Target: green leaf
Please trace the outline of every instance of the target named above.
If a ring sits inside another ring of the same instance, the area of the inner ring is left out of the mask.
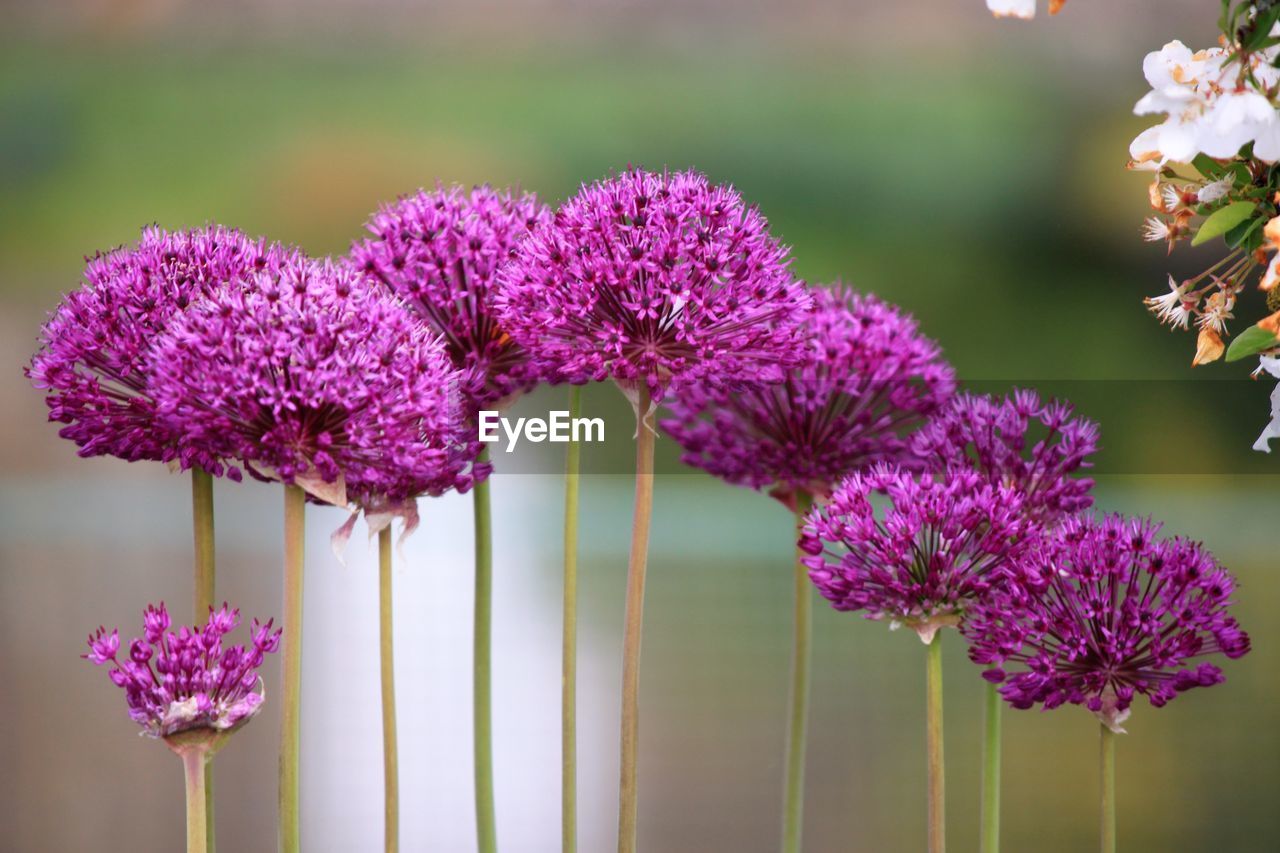
[[[1255,325],[1250,327],[1233,339],[1224,357],[1227,362],[1233,362],[1279,345],[1280,341],[1274,334]]]
[[[1249,202],[1235,202],[1220,209],[1208,217],[1202,224],[1191,242],[1192,246],[1198,246],[1211,239],[1221,236],[1250,218],[1257,208],[1256,204]]]
[[[1229,171],[1233,174],[1236,186],[1248,186],[1252,185],[1253,177],[1245,163],[1237,161],[1227,165],[1223,172]]]
[[[1203,154],[1198,154],[1194,159],[1192,164],[1201,175],[1207,178],[1215,179],[1219,178],[1225,173],[1228,166],[1217,161]]]
[[[1272,28],[1280,16],[1280,8],[1272,8],[1265,11],[1260,12],[1251,23],[1252,28],[1247,43],[1243,46],[1247,50],[1257,50],[1262,48],[1269,37]]]
[[[1224,239],[1229,248],[1239,248],[1256,232],[1262,227],[1263,219],[1259,217],[1244,221],[1231,229],[1224,235]]]

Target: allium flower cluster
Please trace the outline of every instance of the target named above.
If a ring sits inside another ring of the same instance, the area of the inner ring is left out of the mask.
[[[98,629],[88,640],[90,652],[82,657],[99,666],[111,665],[110,680],[125,691],[130,717],[143,727],[144,734],[162,739],[199,728],[226,733],[244,724],[260,710],[264,700],[258,671],[266,655],[279,649],[281,630],[272,630],[272,621],[262,624],[253,620],[250,645],[224,645],[224,638],[240,624],[239,611],[224,606],[211,612],[204,628],[182,627],[172,632],[169,614],[162,602],[158,607],[149,605],[144,614],[144,637],[132,639],[125,657],[121,659],[119,630]]]
[[[958,625],[970,606],[1011,577],[1018,560],[1035,544],[1039,528],[1023,511],[1021,492],[1005,484],[993,484],[972,468],[950,468],[938,476],[911,473],[898,466],[880,464],[845,479],[828,502],[812,511],[800,544],[811,581],[838,611],[864,611],[867,618],[911,626],[927,644],[941,627]],[[886,494],[889,506],[878,509],[872,499],[875,493]]]
[[[385,289],[346,267],[326,262],[300,261],[219,290],[180,317],[155,345],[153,371],[157,407],[182,432],[182,442],[212,457],[242,461],[257,476],[297,484],[321,500],[340,505],[353,500],[366,507],[465,487],[487,472],[470,466],[480,447],[468,428],[462,400],[472,377],[453,368],[439,340]]]
[[[626,389],[645,383],[656,400],[673,384],[782,378],[782,369],[804,351],[801,329],[810,300],[806,288],[788,273],[788,252],[770,235],[765,218],[730,187],[711,185],[704,176],[693,172],[655,174],[637,169],[586,187],[561,207],[550,225],[538,227],[517,249],[514,261],[500,272],[495,305],[502,327],[561,378],[575,382],[613,378]]]
[[[1115,515],[1097,519],[1078,516],[1067,520],[1024,564],[1016,581],[995,590],[971,609],[961,630],[971,642],[970,659],[989,668],[984,675],[1014,707],[1025,709],[1040,703],[1046,710],[1067,703],[1086,706],[1113,730],[1120,731],[1135,696],[1142,693],[1157,708],[1189,688],[1219,684],[1225,677],[1216,665],[1198,660],[1217,653],[1235,659],[1249,651],[1250,640],[1227,611],[1236,582],[1201,545],[1180,538],[1158,539],[1159,524]]]
[[[488,405],[531,389],[541,379],[538,367],[499,325],[489,308],[497,270],[511,258],[516,245],[534,229],[550,224],[551,211],[531,194],[502,193],[482,185],[469,193],[456,186],[404,197],[380,209],[366,225],[373,237],[353,245],[349,257],[351,265],[393,289],[435,332],[441,334],[455,366],[474,370],[485,379],[478,402]]]
[[[729,389],[719,385],[686,387],[667,402],[673,416],[662,424],[685,450],[683,460],[737,485],[773,489],[776,496],[788,503],[798,490],[825,496],[841,478],[868,464],[884,461],[904,461],[908,448],[907,433],[946,402],[955,390],[954,372],[934,342],[920,334],[913,318],[879,299],[837,286],[813,291],[814,305],[804,327],[810,341],[803,357],[780,381]]]
[[[1099,429],[1095,423],[1076,416],[1069,402],[1043,402],[1035,391],[1019,389],[1001,401],[985,395],[960,394],[911,438],[913,455],[944,467],[974,467],[989,484],[1011,486],[1023,496],[1023,512],[1039,523],[1048,523],[1091,506],[1093,479],[1072,477],[1082,468],[1090,467],[1089,457],[1097,450]]]
[[[1034,19],[1038,3],[1037,0],[986,0],[988,8],[996,18],[1010,17],[1026,20]],[[1065,4],[1066,0],[1049,0],[1048,4],[1049,14],[1056,15]]]
[[[46,391],[51,420],[65,424],[59,434],[79,444],[81,456],[112,455],[127,460],[179,461],[184,467],[198,464],[219,475],[222,471],[220,461],[193,445],[179,451],[176,429],[157,414],[148,379],[151,347],[174,319],[207,293],[258,272],[275,271],[298,256],[292,250],[250,238],[235,230],[214,225],[189,231],[168,232],[157,227],[145,228],[137,245],[98,255],[88,261],[83,287],[67,295],[43,328],[41,345],[26,372],[36,387]]]

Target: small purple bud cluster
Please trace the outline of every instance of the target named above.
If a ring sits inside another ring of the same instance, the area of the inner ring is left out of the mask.
[[[275,272],[298,257],[295,251],[249,238],[238,231],[214,225],[194,230],[169,232],[153,226],[143,230],[139,243],[89,259],[83,287],[67,295],[42,330],[41,346],[26,371],[36,388],[46,391],[51,420],[65,424],[59,434],[79,445],[81,456],[110,455],[127,460],[178,461],[185,467],[198,464],[219,475],[222,461],[203,452],[197,444],[178,450],[177,429],[157,414],[147,375],[152,344],[174,319],[208,293],[259,272]]]
[[[673,385],[782,378],[785,367],[799,358],[806,346],[801,329],[811,300],[806,288],[788,272],[788,252],[770,235],[765,218],[730,187],[713,185],[698,172],[652,173],[636,169],[584,188],[517,247],[514,260],[500,272],[494,306],[503,328],[543,364],[549,376],[574,382],[614,379],[627,390],[644,383],[657,400]]]
[[[1057,401],[1043,402],[1033,390],[1018,390],[1004,401],[981,395],[961,394],[912,437],[912,451],[917,457],[944,466],[973,467],[992,483],[1014,486],[1024,497],[1024,510],[1040,521],[1050,522],[1092,506],[1093,479],[1071,477],[1078,469],[1089,466],[1088,458],[1098,449],[1098,429],[1096,423],[1074,416],[1071,404]]]
[[[262,706],[261,680],[258,673],[266,654],[274,653],[280,645],[281,630],[272,630],[272,622],[252,621],[250,645],[224,646],[223,639],[240,624],[239,612],[225,605],[219,610],[210,609],[209,620],[203,628],[182,627],[171,632],[169,616],[163,602],[158,607],[149,605],[144,613],[144,636],[130,642],[127,657],[121,659],[119,631],[100,628],[88,639],[90,652],[82,657],[99,666],[111,665],[111,682],[124,689],[130,716],[150,737],[165,738],[198,728],[227,733],[248,721]]]
[[[491,405],[530,390],[542,378],[540,368],[497,322],[489,307],[499,269],[512,258],[516,246],[533,230],[550,225],[551,211],[533,195],[496,191],[485,185],[468,192],[456,186],[407,196],[381,208],[366,225],[373,237],[352,245],[349,264],[390,288],[440,336],[455,366],[474,370],[485,379],[476,402]]]
[[[1136,694],[1143,694],[1158,708],[1184,690],[1223,682],[1222,670],[1209,662],[1191,663],[1219,652],[1232,660],[1249,652],[1250,638],[1227,613],[1236,580],[1199,544],[1180,538],[1158,539],[1158,523],[1112,515],[1097,519],[1073,516],[1020,567],[1014,582],[1002,586],[970,609],[962,629],[971,644],[970,659],[989,668],[984,674],[1014,707],[1025,709],[1038,704],[1048,710],[1066,703],[1085,706],[1118,731]]]
[[[667,403],[674,416],[662,425],[684,449],[683,461],[735,484],[758,489],[770,488],[787,503],[798,490],[825,497],[842,477],[875,462],[909,462],[907,433],[945,404],[955,390],[954,372],[934,342],[920,334],[913,318],[872,295],[861,295],[840,286],[813,290],[814,305],[804,327],[810,341],[801,361],[780,381],[729,389],[721,385],[687,387]]]
[[[301,260],[216,292],[173,322],[154,347],[152,374],[158,409],[180,432],[182,446],[198,447],[217,458],[243,461],[252,474],[303,486],[313,495],[337,504],[349,498],[365,506],[404,501],[421,494],[439,494],[453,487],[463,491],[488,470],[470,466],[480,449],[463,413],[462,399],[475,384],[471,375],[454,370],[439,341],[384,289],[342,264]]]
[[[812,511],[800,543],[813,583],[838,611],[865,611],[867,618],[908,625],[928,643],[939,628],[957,624],[971,605],[996,586],[1004,582],[1035,539],[1036,527],[1023,511],[1021,494],[1010,486],[990,483],[973,469],[951,468],[941,476],[912,473],[896,465],[877,464],[844,480],[826,503]],[[887,495],[888,506],[879,511],[872,500],[875,493]]]

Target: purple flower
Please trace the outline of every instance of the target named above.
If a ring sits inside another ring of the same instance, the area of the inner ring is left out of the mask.
[[[99,628],[88,640],[90,652],[82,657],[99,666],[111,665],[110,680],[125,691],[130,716],[150,737],[165,738],[198,728],[227,733],[244,724],[259,711],[264,700],[258,671],[266,655],[279,649],[281,631],[272,629],[272,621],[262,624],[253,620],[250,645],[223,646],[223,638],[240,625],[239,612],[225,605],[219,610],[210,609],[209,621],[203,628],[185,627],[170,632],[170,619],[163,603],[158,606],[149,605],[144,615],[145,635],[131,641],[126,659],[119,656],[120,643],[118,631]]]
[[[781,377],[783,367],[803,353],[802,325],[810,300],[806,288],[788,273],[788,252],[770,235],[764,217],[730,187],[713,185],[696,172],[655,174],[636,169],[586,187],[557,211],[553,223],[541,225],[517,247],[515,259],[499,273],[494,305],[503,327],[557,377],[575,382],[613,378],[627,391],[644,382],[656,400],[673,384]]]
[[[991,484],[972,469],[953,468],[940,475],[914,474],[896,465],[877,464],[844,480],[826,503],[811,512],[800,544],[811,581],[838,611],[865,611],[867,618],[911,626],[927,644],[940,627],[957,625],[973,602],[1007,581],[1017,563],[1037,539],[1037,530],[1022,511],[1022,495],[1010,486]],[[871,498],[877,492],[887,495],[888,505],[878,510]]]
[[[437,494],[451,488],[465,489],[485,471],[470,467],[479,447],[467,425],[462,392],[471,378],[452,367],[439,340],[384,289],[344,266],[300,260],[214,292],[175,321],[154,347],[153,385],[159,411],[182,432],[182,449],[217,458],[242,460],[254,475],[299,485],[319,499],[339,505],[353,500],[365,507],[404,501],[422,493]]]
[[[908,448],[906,433],[944,404],[954,392],[954,372],[934,342],[919,334],[914,318],[875,298],[839,287],[813,290],[814,305],[804,327],[811,339],[801,361],[779,382],[750,385],[740,388],[689,386],[667,402],[674,417],[662,425],[686,451],[682,460],[735,484],[758,489],[773,488],[773,494],[789,504],[797,490],[825,496],[842,477],[877,461],[905,461]]]
[[[1070,403],[1051,401],[1044,404],[1033,390],[1018,390],[1003,400],[962,393],[911,438],[914,456],[944,466],[976,467],[991,484],[1006,484],[1017,488],[1025,497],[1024,510],[1038,521],[1049,523],[1091,506],[1093,479],[1072,477],[1079,469],[1090,467],[1088,457],[1098,449],[1098,428],[1095,423],[1074,416]]]
[[[441,335],[456,367],[474,369],[485,381],[477,402],[487,405],[529,391],[542,376],[526,352],[505,333],[490,311],[489,299],[499,268],[511,259],[517,244],[535,228],[549,225],[552,213],[532,195],[496,191],[484,185],[468,193],[456,186],[400,198],[395,204],[383,206],[366,225],[373,237],[352,245],[349,263],[394,290],[431,328]]]
[[[275,270],[297,256],[294,251],[261,240],[253,241],[238,231],[213,225],[189,231],[168,232],[156,227],[145,228],[137,245],[98,255],[88,261],[83,287],[67,295],[43,328],[41,345],[25,372],[37,388],[45,390],[50,420],[65,424],[59,434],[77,443],[81,456],[112,455],[127,460],[179,461],[184,467],[196,464],[221,475],[221,461],[196,452],[178,453],[177,433],[165,419],[157,417],[148,383],[147,368],[152,343],[180,313],[209,291],[261,270]]]
[[[1225,679],[1217,665],[1196,660],[1219,653],[1233,659],[1248,653],[1250,640],[1227,611],[1236,582],[1200,544],[1180,538],[1156,539],[1160,524],[1111,514],[1100,519],[1076,517],[1066,519],[1052,537],[1042,542],[1011,584],[1005,585],[971,610],[962,629],[970,644],[970,659],[988,668],[983,677],[1001,685],[1000,692],[1014,707],[1026,709],[1040,703],[1046,710],[1067,703],[1085,705],[1113,730],[1120,731],[1135,694],[1142,693],[1158,708],[1186,689],[1220,683]]]

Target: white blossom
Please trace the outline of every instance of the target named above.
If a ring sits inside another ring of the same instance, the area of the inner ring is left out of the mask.
[[[1233,295],[1222,291],[1214,292],[1206,301],[1205,305],[1197,321],[1198,328],[1203,329],[1210,328],[1222,335],[1226,333],[1226,321],[1235,318],[1231,311],[1234,306],[1235,299]]]
[[[1137,168],[1160,168],[1167,162],[1188,163],[1201,153],[1220,160],[1234,157],[1243,146],[1253,141],[1255,157],[1270,162],[1280,159],[1280,120],[1275,106],[1264,93],[1280,81],[1280,72],[1271,65],[1277,51],[1273,48],[1250,54],[1250,70],[1259,88],[1240,89],[1241,67],[1223,47],[1194,52],[1178,40],[1145,57],[1142,70],[1152,90],[1136,103],[1134,113],[1141,115],[1166,115],[1166,121],[1139,134],[1130,145],[1130,155]]]
[[[1161,323],[1166,323],[1173,328],[1187,329],[1196,303],[1186,297],[1187,283],[1179,284],[1169,275],[1169,292],[1155,297],[1148,297],[1142,301]]]
[[[1269,443],[1272,438],[1280,438],[1280,384],[1279,382],[1270,395],[1271,411],[1271,420],[1263,430],[1253,446],[1254,451],[1270,453]],[[1259,366],[1254,372],[1255,376],[1264,371],[1275,378],[1280,379],[1280,357],[1270,356],[1261,356]]]
[[[1036,0],[987,0],[987,8],[997,17],[1012,17],[1027,20],[1034,18],[1036,10]]]
[[[1143,239],[1149,242],[1159,242],[1168,239],[1170,231],[1168,223],[1158,217],[1151,217],[1144,222],[1143,233]]]

